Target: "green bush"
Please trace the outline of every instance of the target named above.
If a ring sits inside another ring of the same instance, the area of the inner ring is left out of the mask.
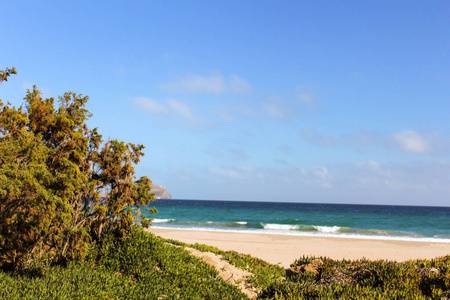
[[[163,294],[171,298],[181,297],[181,299],[220,299],[224,297],[228,299],[245,299],[245,295],[240,292],[237,288],[226,283],[218,276],[218,272],[212,267],[182,248],[171,245],[161,238],[143,231],[140,227],[134,226],[129,236],[118,242],[111,238],[101,246],[103,253],[98,263],[109,270],[119,272],[134,279],[138,282],[145,282],[146,286],[160,289],[158,293]]]
[[[444,292],[450,291],[450,255],[430,260],[419,260],[400,263],[382,260],[372,261],[365,259],[352,261],[348,260],[333,260],[328,258],[320,257],[324,264],[319,277],[314,277],[309,273],[305,273],[285,279],[287,280],[273,282],[265,287],[259,297],[261,299],[439,299]],[[293,263],[292,267],[310,263],[316,257],[301,257]]]
[[[76,259],[83,260],[92,242],[100,240],[104,226],[114,225],[119,232],[125,235],[139,215],[139,207],[145,207],[155,198],[151,191],[151,181],[146,176],[136,180],[134,167],[143,155],[144,146],[113,140],[104,141],[96,128],[89,129],[86,122],[92,115],[85,107],[89,97],[71,92],[66,93],[58,99],[59,105],[55,105],[55,98],[43,98],[41,92],[34,86],[26,93],[24,106],[17,108],[8,103],[4,104],[0,98],[0,266],[14,268],[22,267],[36,259],[62,263]],[[0,70],[0,84],[17,72],[13,69]],[[142,223],[148,225],[148,221],[142,216]],[[157,212],[153,208],[150,213]],[[129,207],[136,207],[135,211]]]
[[[90,249],[87,259],[83,262],[69,262],[66,267],[40,263],[30,264],[25,268],[8,272],[0,271],[0,299],[204,299],[246,299],[245,295],[236,287],[228,284],[219,277],[216,270],[184,249],[185,244],[166,240],[146,232],[138,226],[133,226],[128,236],[117,235],[117,231],[110,229],[106,230],[102,242]],[[311,273],[304,273],[297,276],[285,277],[285,270],[258,259],[231,251],[222,251],[214,247],[196,244],[190,246],[200,250],[219,254],[235,266],[248,270],[255,275],[250,278],[251,285],[260,290],[258,299],[440,299],[443,294],[450,294],[450,256],[441,257],[431,260],[419,260],[400,263],[382,260],[372,261],[364,259],[352,261],[348,260],[334,260],[322,257],[323,265],[319,276],[315,276]],[[291,266],[308,264],[316,257],[300,257]]]
[[[31,268],[26,270],[10,272],[0,272],[0,299],[156,299],[160,298],[165,299],[246,299],[245,295],[236,287],[228,284],[219,277],[215,269],[183,249],[169,244],[165,240],[143,231],[139,226],[133,226],[129,236],[118,238],[111,229],[107,232],[101,245],[91,252],[85,262],[70,262],[67,267],[57,266],[48,266],[40,267],[39,272]]]

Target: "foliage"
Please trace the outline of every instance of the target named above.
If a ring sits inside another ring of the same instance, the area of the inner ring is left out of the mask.
[[[220,255],[231,264],[237,267],[248,271],[255,275],[250,278],[250,282],[252,286],[258,289],[262,289],[272,282],[279,280],[284,276],[285,271],[282,267],[275,265],[270,264],[260,259],[253,257],[249,255],[239,253],[235,251],[223,251],[215,247],[199,244],[190,245],[188,246],[197,249],[203,252],[209,252]]]
[[[12,272],[0,271],[0,299],[7,299],[184,299],[245,299],[245,295],[235,287],[222,280],[215,269],[183,249],[185,244],[163,239],[152,234],[145,232],[137,226],[132,226],[130,234],[122,238],[117,238],[117,232],[108,228],[104,232],[102,243],[91,249],[85,262],[71,262],[65,267],[36,265]],[[400,263],[381,260],[375,261],[365,260],[336,260],[320,257],[324,264],[319,277],[306,273],[291,277],[284,277],[284,270],[279,267],[249,256],[230,251],[223,251],[213,247],[197,244],[188,246],[204,251],[220,254],[235,266],[247,269],[254,274],[251,285],[261,291],[257,299],[444,299],[450,295],[450,256],[441,257],[431,260],[419,260]],[[292,266],[309,264],[315,257],[302,257],[295,261]]]
[[[288,278],[284,281],[276,281],[267,286],[258,297],[262,299],[381,299],[439,299],[444,294],[450,295],[450,255],[430,260],[418,260],[399,263],[385,260],[372,261],[365,259],[352,261],[348,260],[342,260],[338,261],[327,258],[320,257],[324,264],[319,277],[313,277],[310,272]],[[302,257],[291,265],[296,266],[306,264],[316,258],[313,257]]]
[[[72,259],[83,259],[92,242],[100,240],[103,228],[110,223],[121,236],[126,233],[139,215],[139,207],[145,207],[155,198],[150,192],[152,182],[146,177],[135,180],[134,166],[144,154],[142,145],[127,144],[116,140],[103,141],[97,129],[89,129],[85,123],[92,115],[85,107],[89,97],[69,91],[59,98],[59,105],[55,107],[55,99],[51,98],[43,99],[40,91],[35,86],[25,94],[25,105],[15,109],[10,103],[4,104],[0,99],[0,265],[16,267],[35,258],[64,261]],[[9,75],[15,74],[15,68],[1,72],[1,80],[5,81]],[[144,217],[142,222],[148,225],[148,221]],[[150,209],[151,214],[157,210]],[[136,207],[138,211],[129,208]]]
[[[17,74],[15,67],[11,68],[6,68],[6,70],[0,70],[0,85],[3,81],[7,81],[9,76],[13,74]]]
[[[218,254],[235,266],[245,269],[254,274],[250,279],[251,285],[261,291],[257,299],[430,299],[440,299],[441,295],[445,294],[450,296],[450,256],[441,257],[431,260],[419,260],[400,263],[382,260],[372,261],[365,259],[352,261],[348,260],[335,260],[325,257],[320,257],[324,264],[319,277],[315,277],[312,273],[304,273],[300,275],[284,278],[285,270],[279,267],[250,256],[231,251],[223,251],[214,247],[197,244],[188,246],[205,252],[206,251]],[[305,256],[296,260],[291,266],[292,267],[308,264],[316,258]],[[177,241],[168,241],[175,244],[185,246],[186,245]],[[431,268],[435,268],[434,272],[430,272]]]
[[[75,262],[70,262],[67,267],[56,266],[43,270],[39,276],[30,276],[27,274],[13,274],[0,272],[0,298],[5,299],[101,299],[126,299],[127,294],[131,288],[132,284],[129,278],[98,268],[93,268],[89,263]]]
[[[215,269],[183,249],[166,243],[164,239],[143,231],[141,227],[133,226],[129,235],[122,239],[117,239],[115,232],[107,230],[104,235],[103,244],[92,251],[88,258],[85,262],[70,262],[66,268],[55,266],[44,269],[36,276],[29,276],[29,273],[0,273],[0,299],[7,299],[123,299],[246,299],[245,295],[238,289],[222,280]]]

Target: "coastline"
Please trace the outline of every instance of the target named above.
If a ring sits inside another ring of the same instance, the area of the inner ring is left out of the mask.
[[[357,259],[366,258],[372,260],[382,259],[387,260],[402,261],[418,259],[431,259],[439,256],[450,255],[450,243],[405,241],[395,240],[365,239],[332,237],[321,237],[250,233],[193,230],[160,228],[150,227],[148,231],[164,238],[177,240],[189,244],[198,243],[216,247],[225,251],[233,250],[245,254],[249,254],[273,264],[277,264],[283,267],[287,267],[297,259],[303,256],[323,256],[338,260],[343,259]]]

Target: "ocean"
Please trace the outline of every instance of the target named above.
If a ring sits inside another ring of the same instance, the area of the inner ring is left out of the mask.
[[[143,212],[149,217],[154,218],[152,227],[163,228],[217,231],[262,233],[272,234],[353,238],[401,240],[429,242],[441,242],[450,243],[450,207],[401,206],[379,205],[324,204],[302,203],[270,202],[233,201],[176,200],[158,200],[152,204],[158,211],[157,215],[151,216],[147,212]]]

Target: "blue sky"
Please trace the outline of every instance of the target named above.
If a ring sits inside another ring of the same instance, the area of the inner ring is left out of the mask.
[[[88,126],[98,127],[104,137],[144,144],[146,155],[136,169],[138,176],[147,175],[157,184],[165,185],[175,198],[190,199],[276,201],[450,206],[450,3],[446,1],[94,1],[1,1],[2,23],[0,58],[1,68],[16,66],[18,74],[0,87],[0,98],[19,106],[27,90],[35,83],[46,97],[56,97],[69,90],[91,96],[87,107],[94,115]]]

